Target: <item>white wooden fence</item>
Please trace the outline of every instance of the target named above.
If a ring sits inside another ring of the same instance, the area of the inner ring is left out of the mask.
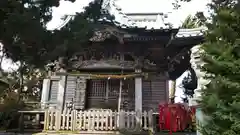
[[[67,110],[62,112],[55,110],[48,110],[45,112],[44,125],[44,130],[50,130],[57,131],[61,130],[78,131],[116,131],[122,128],[125,129],[135,129],[139,124],[141,129],[145,130],[149,130],[152,126],[152,111],[146,112],[145,110],[143,113],[139,114],[140,118],[136,112],[124,111],[118,112],[110,110],[95,110],[81,111],[71,110],[73,111]]]

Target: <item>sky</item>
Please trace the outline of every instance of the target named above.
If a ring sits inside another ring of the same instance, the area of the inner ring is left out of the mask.
[[[172,2],[176,1],[174,0],[115,0],[116,5],[122,9],[122,12],[127,13],[141,13],[160,12],[167,13],[169,14],[170,22],[174,24],[180,25],[188,15],[195,15],[197,11],[201,11],[203,12],[207,15],[208,10],[206,5],[211,0],[193,0],[190,2],[181,2],[181,7],[177,10],[173,10],[173,7]],[[59,7],[54,7],[53,10],[53,17],[52,21],[48,24],[48,29],[53,29],[61,25],[64,22],[60,19],[65,15],[72,15],[76,12],[81,12],[83,11],[83,7],[87,6],[89,2],[93,1],[91,0],[77,0],[73,3],[72,3],[68,1],[64,1],[62,0]]]

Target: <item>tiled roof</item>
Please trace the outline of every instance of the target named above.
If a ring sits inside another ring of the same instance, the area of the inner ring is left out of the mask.
[[[121,9],[115,4],[115,0],[105,0],[107,3],[108,1],[109,7],[107,10],[109,10],[109,13],[113,15],[114,15],[116,23],[114,23],[118,26],[123,27],[136,27],[136,23],[128,18],[128,16],[122,12],[121,13]],[[104,10],[104,7],[103,8]]]
[[[130,13],[129,15],[125,13],[122,12],[121,8],[117,6],[115,2],[117,0],[105,0],[105,2],[108,2],[109,8],[108,6],[109,13],[115,16],[116,25],[122,27],[122,28],[133,27],[143,28],[150,29],[170,29],[172,28],[170,23],[165,21],[167,21],[167,15],[162,13],[158,13],[154,19],[147,19],[145,15],[144,19],[132,19]],[[103,8],[105,8],[104,6]]]
[[[131,20],[134,22],[135,22],[136,26],[140,28],[145,28],[146,26],[146,29],[168,29],[172,28],[170,23],[166,21],[167,15],[165,15],[162,13],[157,13],[150,15],[147,14],[143,15],[145,14],[139,15],[135,14],[135,15],[126,14],[129,18]]]

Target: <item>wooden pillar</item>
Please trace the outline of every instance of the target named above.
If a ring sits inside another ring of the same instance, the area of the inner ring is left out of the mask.
[[[63,110],[64,106],[64,96],[65,90],[66,80],[66,76],[61,76],[59,82],[58,86],[59,85],[58,89],[57,104],[57,109],[59,110]]]
[[[40,113],[36,113],[36,117],[35,115],[36,119],[36,121],[35,121],[38,128],[40,128]]]
[[[18,122],[19,126],[19,131],[21,134],[24,130],[24,113],[22,112],[20,112],[19,123]]]
[[[44,79],[43,82],[42,92],[41,97],[41,108],[44,109],[46,108],[47,103],[49,99],[50,85],[50,79]]]
[[[140,77],[136,77],[135,80],[135,111],[139,111],[142,112],[142,78]]]
[[[80,77],[77,78],[76,83],[76,88],[74,100],[74,105],[75,109],[81,109],[81,110],[85,108],[86,91],[86,78],[80,76]]]
[[[169,80],[169,103],[174,103],[175,94],[176,88],[176,80]]]
[[[137,124],[139,127],[139,129],[142,125],[142,77],[136,77],[135,80],[135,106],[136,118]],[[141,73],[141,70],[135,70],[136,73]]]
[[[105,102],[108,102],[109,98],[109,78],[106,83],[106,95]]]
[[[119,93],[118,104],[118,111],[119,113],[121,109],[122,97],[122,91],[123,81],[124,80],[120,79],[119,89]]]

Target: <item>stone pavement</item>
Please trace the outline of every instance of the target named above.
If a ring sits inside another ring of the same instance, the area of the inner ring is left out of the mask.
[[[107,133],[103,134],[97,134],[91,133],[93,134],[86,134],[78,133],[80,134],[68,133],[10,133],[0,132],[0,135],[114,135],[112,134],[105,134]],[[171,135],[196,135],[196,133],[174,133]],[[169,135],[169,133],[155,133],[157,134],[153,134],[156,135]],[[143,135],[142,133],[141,135]]]

